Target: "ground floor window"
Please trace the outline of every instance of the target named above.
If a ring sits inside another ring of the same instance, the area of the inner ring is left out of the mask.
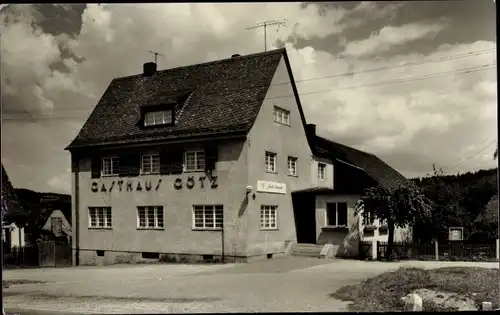
[[[112,227],[112,218],[111,207],[89,207],[89,227],[96,228],[108,228]]]
[[[137,212],[138,228],[149,229],[164,229],[164,211],[163,206],[139,206]]]
[[[193,205],[193,228],[196,229],[208,229],[206,230],[222,229],[223,225],[223,205]]]
[[[262,205],[261,207],[260,220],[260,226],[262,230],[268,230],[277,229],[277,206],[266,205]]]
[[[347,216],[348,218],[347,203],[345,202],[338,202],[334,203],[327,203],[326,220],[327,227],[328,226],[347,226]]]

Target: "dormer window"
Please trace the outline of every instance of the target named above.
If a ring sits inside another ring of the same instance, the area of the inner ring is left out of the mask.
[[[172,110],[173,109],[166,109],[168,110],[149,111],[145,113],[144,120],[144,126],[151,126],[167,124],[171,124],[173,119]]]

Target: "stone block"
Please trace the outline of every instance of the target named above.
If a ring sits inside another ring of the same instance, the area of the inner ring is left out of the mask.
[[[422,311],[422,298],[418,295],[414,293],[411,293],[401,299],[404,300],[405,305],[404,306],[404,311],[407,312],[411,312]]]

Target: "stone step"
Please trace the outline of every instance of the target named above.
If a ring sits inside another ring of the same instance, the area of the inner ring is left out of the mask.
[[[297,243],[292,246],[290,253],[290,255],[294,256],[313,257],[317,257],[319,258],[323,248],[323,245],[311,244],[301,244]]]

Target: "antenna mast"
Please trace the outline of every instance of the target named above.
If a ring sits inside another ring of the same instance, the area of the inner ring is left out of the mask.
[[[279,31],[279,27],[282,25],[286,27],[286,19],[282,21],[272,20],[270,20],[258,23],[255,25],[251,27],[246,28],[246,30],[250,30],[263,27],[262,28],[264,29],[264,41],[265,51],[267,51],[267,27],[270,26],[277,25],[278,27],[277,31]]]
[[[157,63],[157,58],[158,56],[163,57],[165,56],[157,52],[151,51],[147,51],[150,53],[154,55],[154,62]]]

